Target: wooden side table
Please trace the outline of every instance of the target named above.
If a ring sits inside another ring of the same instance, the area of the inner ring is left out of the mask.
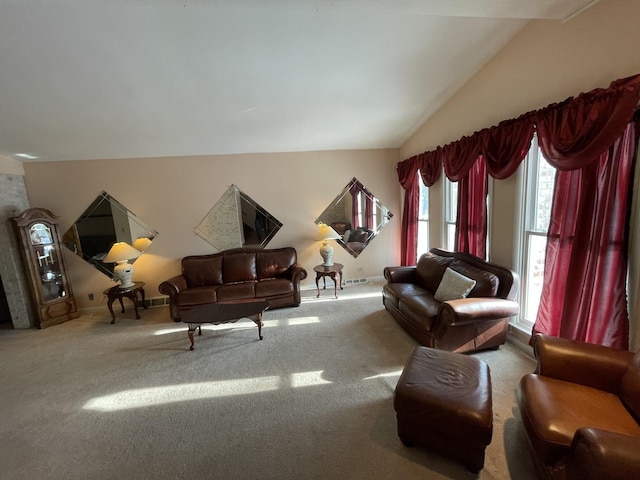
[[[112,305],[115,300],[119,300],[121,307],[121,313],[125,312],[122,298],[128,298],[133,302],[136,319],[140,319],[140,316],[138,312],[138,303],[137,298],[139,292],[143,308],[147,309],[145,302],[144,282],[134,282],[134,286],[124,288],[117,286],[108,289],[103,292],[108,298],[107,306],[112,316],[111,324],[114,324],[116,319]]]
[[[323,278],[324,285],[323,289],[326,289],[326,276],[330,277],[334,282],[334,290],[335,298],[338,298],[337,289],[339,284],[341,291],[343,288],[342,277],[342,273],[343,265],[339,263],[335,263],[331,266],[327,266],[319,265],[313,268],[316,274],[317,299],[320,295],[319,282],[319,278]]]

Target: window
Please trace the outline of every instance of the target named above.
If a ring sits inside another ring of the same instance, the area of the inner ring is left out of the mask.
[[[445,200],[444,204],[445,212],[444,218],[445,222],[445,241],[446,249],[454,252],[456,244],[456,222],[457,210],[458,188],[458,182],[452,182],[446,178],[444,180]]]
[[[429,189],[424,184],[420,177],[418,180],[420,187],[420,196],[418,216],[418,225],[417,258],[420,258],[421,255],[429,251],[429,220],[428,209],[429,205],[428,200]]]
[[[532,327],[536,317],[542,290],[545,259],[546,238],[550,217],[553,195],[555,176],[555,169],[548,164],[537,145],[537,137],[534,136],[528,156],[525,162],[526,177],[524,183],[524,196],[522,216],[523,222],[523,230],[521,250],[521,270],[522,274],[521,303],[523,307],[520,320],[523,325],[528,328]]]

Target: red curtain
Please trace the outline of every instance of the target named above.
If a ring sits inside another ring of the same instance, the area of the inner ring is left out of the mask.
[[[456,251],[469,253],[481,258],[486,258],[487,215],[486,204],[488,179],[487,174],[487,165],[482,156],[479,156],[467,174],[459,180],[458,193],[456,227]]]
[[[401,232],[401,265],[415,265],[417,253],[417,220],[419,208],[418,157],[416,156],[398,164],[397,170],[399,181],[405,192]]]
[[[626,238],[636,144],[636,125],[629,123],[621,136],[612,146],[593,161],[588,157],[578,156],[571,160],[576,164],[581,157],[586,166],[577,170],[557,172],[547,245],[542,297],[532,334],[541,333],[624,349],[628,349],[628,315],[626,297]]]

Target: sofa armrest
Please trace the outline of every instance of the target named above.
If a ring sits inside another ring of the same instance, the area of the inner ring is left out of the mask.
[[[589,428],[581,428],[576,431],[572,443],[571,450],[567,464],[567,480],[605,479],[612,480],[624,480],[636,477],[640,471],[640,437],[633,437],[611,432]]]
[[[417,283],[416,270],[416,266],[394,266],[392,267],[385,267],[383,271],[384,277],[388,283]]]
[[[438,315],[441,321],[449,325],[462,325],[487,320],[493,320],[513,316],[519,313],[519,304],[514,301],[496,298],[476,297],[446,301],[442,303],[439,308]]]
[[[622,377],[632,361],[633,353],[625,350],[620,350],[600,345],[586,343],[537,333],[534,340],[534,352],[538,362],[536,373],[545,376],[583,385],[617,394]]]
[[[298,284],[302,280],[304,280],[307,276],[307,272],[304,268],[301,263],[294,263],[290,268],[291,279],[294,284]]]
[[[158,288],[161,293],[172,297],[178,293],[188,288],[187,284],[186,279],[183,275],[177,275],[161,283]]]

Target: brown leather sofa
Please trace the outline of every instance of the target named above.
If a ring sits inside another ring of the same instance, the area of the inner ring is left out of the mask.
[[[421,256],[416,266],[385,267],[384,274],[387,281],[383,288],[383,304],[399,324],[422,345],[434,348],[462,353],[481,349],[496,348],[505,343],[509,317],[519,314],[519,305],[515,300],[519,286],[519,276],[511,270],[485,261],[470,254],[433,249]],[[475,285],[465,298],[445,301],[436,300],[435,295],[448,267],[466,277],[475,281]]]
[[[170,300],[170,315],[174,321],[181,321],[180,313],[198,305],[227,301],[239,301],[246,299],[262,298],[269,302],[269,309],[301,305],[300,281],[306,278],[307,272],[297,261],[297,252],[293,247],[274,249],[244,248],[231,249],[214,254],[183,257],[181,264],[181,274],[162,282],[159,286],[160,293],[168,295]]]
[[[538,364],[536,372],[522,377],[517,392],[520,413],[539,478],[543,479],[576,480],[602,479],[613,480],[640,478],[640,354],[606,347],[538,334],[534,339],[534,350]]]

